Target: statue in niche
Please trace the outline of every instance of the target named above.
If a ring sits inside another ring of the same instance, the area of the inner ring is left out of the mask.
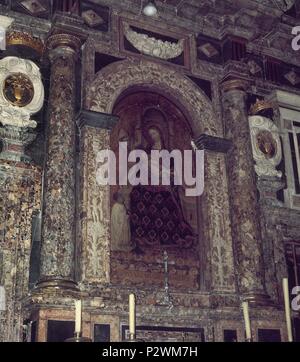
[[[126,206],[125,197],[120,190],[114,194],[114,204],[112,208],[111,215],[111,250],[116,250],[129,251],[134,248],[131,241],[131,237],[129,215],[129,211]]]
[[[180,246],[185,248],[189,248],[194,244],[196,237],[192,227],[186,220],[183,209],[180,186],[175,186],[172,182],[174,179],[174,168],[171,161],[171,185],[140,185],[134,186],[131,191],[130,196],[130,216],[131,236],[137,246],[150,246],[155,247]],[[151,110],[145,113],[141,128],[143,143],[140,147],[149,153],[153,150],[159,150],[166,149],[167,141],[162,132],[169,130],[159,110]],[[160,164],[155,166],[160,176],[161,174],[163,165]]]

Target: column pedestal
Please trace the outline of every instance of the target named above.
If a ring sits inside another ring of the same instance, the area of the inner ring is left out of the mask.
[[[10,126],[6,125],[0,129],[0,138],[2,141],[3,146],[2,151],[0,154],[0,159],[12,161],[23,162],[30,162],[31,158],[27,155],[26,156],[25,150],[26,146],[33,142],[36,138],[36,134],[31,131],[31,130],[27,128],[23,128],[15,126]]]

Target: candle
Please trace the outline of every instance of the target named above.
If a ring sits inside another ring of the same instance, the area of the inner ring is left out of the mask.
[[[284,299],[285,309],[286,321],[288,337],[288,341],[291,342],[293,341],[292,328],[291,321],[290,302],[289,297],[288,278],[283,278],[283,287]]]
[[[81,332],[81,318],[82,310],[81,312],[82,304],[81,300],[76,300],[75,303],[75,334],[80,334]]]
[[[129,297],[129,331],[131,336],[135,336],[135,296],[134,294],[130,294]]]
[[[249,310],[249,306],[248,302],[243,302],[242,305],[243,312],[245,324],[246,339],[250,341],[252,338],[251,327],[250,323]]]

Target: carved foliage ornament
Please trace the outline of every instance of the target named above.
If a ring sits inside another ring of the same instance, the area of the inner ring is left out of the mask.
[[[184,50],[184,39],[180,39],[177,43],[175,42],[165,41],[148,36],[149,35],[139,33],[133,30],[128,23],[124,23],[124,33],[127,40],[138,50],[143,54],[149,55],[155,57],[162,59],[172,59],[176,58],[181,55]]]
[[[24,46],[30,48],[34,50],[40,55],[42,55],[44,49],[44,45],[41,39],[34,37],[31,35],[27,33],[18,31],[9,31],[6,35],[6,41],[7,45],[16,46]]]
[[[255,170],[258,176],[282,177],[281,171],[276,170],[276,166],[278,166],[282,158],[282,153],[280,139],[278,129],[274,123],[269,119],[265,117],[259,116],[249,116],[249,122],[251,133],[251,138],[253,154],[254,159],[256,163]]]
[[[209,135],[223,137],[223,128],[219,118],[215,116],[211,102],[193,82],[179,73],[169,68],[156,63],[145,61],[134,62],[130,61],[122,61],[110,65],[104,68],[104,70],[98,73],[93,81],[88,88],[87,100],[86,105],[87,109],[98,112],[111,113],[115,102],[124,90],[130,87],[148,84],[153,87],[158,87],[168,95],[176,98],[183,106],[192,119],[198,120],[191,124],[194,134],[206,133]]]

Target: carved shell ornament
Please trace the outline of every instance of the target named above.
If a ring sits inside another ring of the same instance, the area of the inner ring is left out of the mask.
[[[175,42],[165,41],[151,37],[145,34],[138,33],[131,28],[129,24],[124,23],[124,33],[127,40],[138,50],[143,54],[148,55],[162,59],[168,60],[169,59],[173,59],[179,56],[183,53],[184,49],[184,39],[180,39],[177,43]]]

